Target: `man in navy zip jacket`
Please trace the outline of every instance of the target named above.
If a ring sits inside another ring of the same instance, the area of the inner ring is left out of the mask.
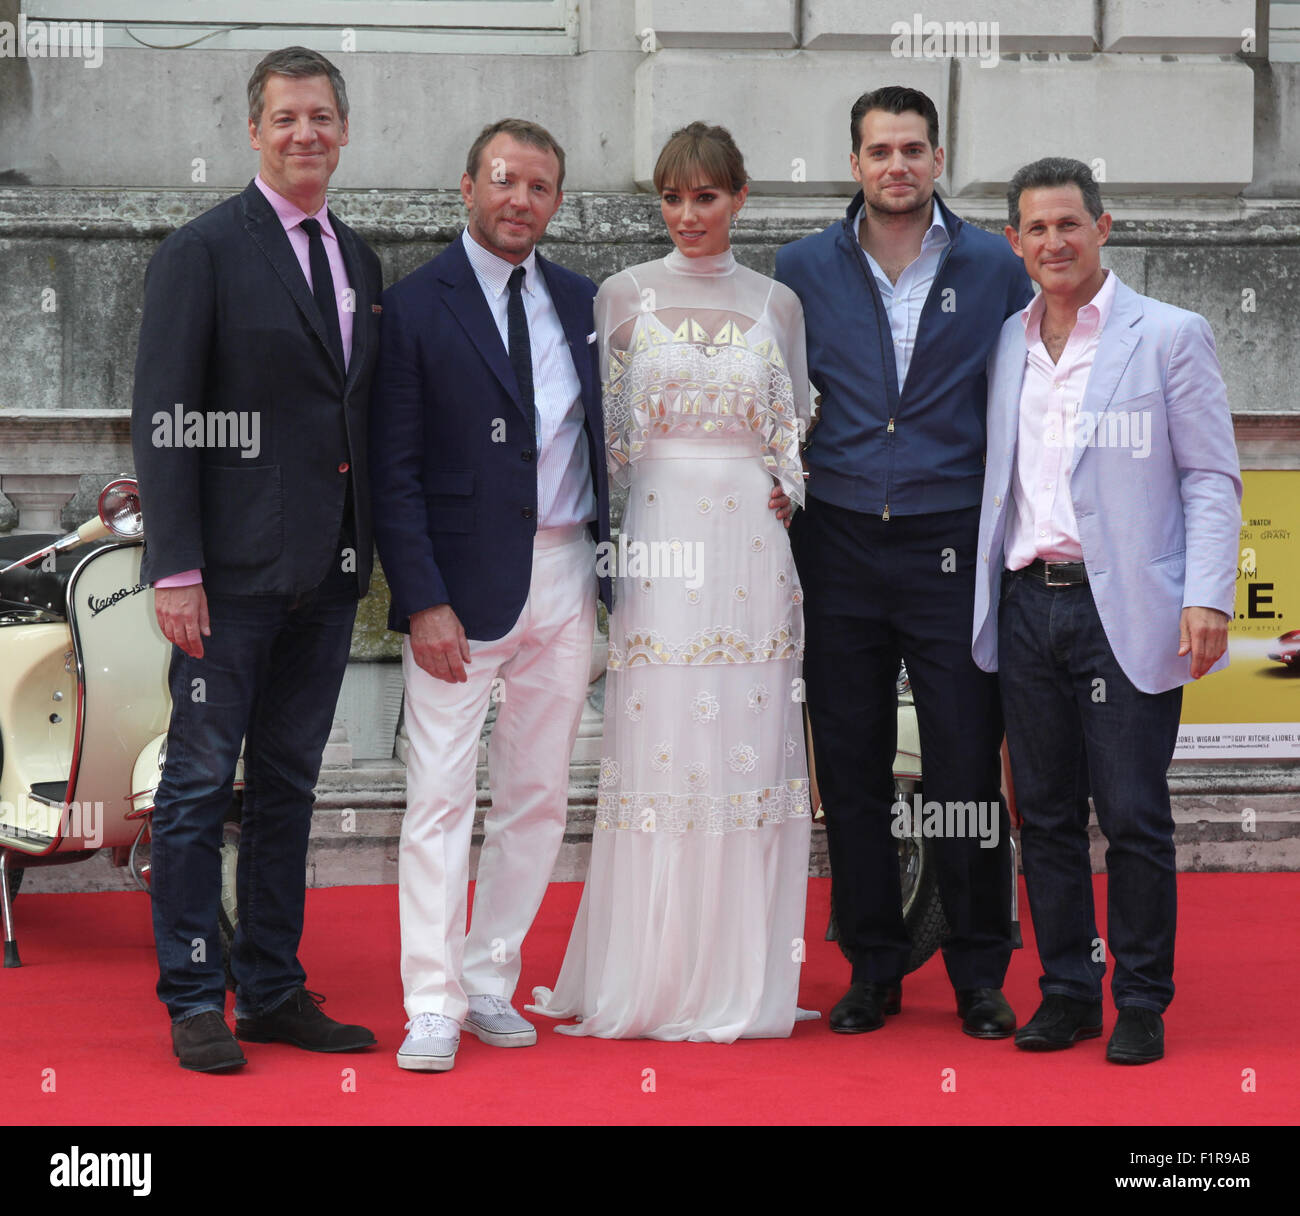
[[[842,948],[852,963],[852,987],[830,1013],[831,1030],[852,1034],[877,1029],[900,1008],[901,980],[911,945],[901,912],[898,840],[907,822],[895,807],[896,679],[901,657],[912,681],[924,760],[924,802],[942,805],[944,833],[935,839],[939,890],[952,931],[943,953],[965,1032],[979,1038],[1007,1038],[1017,1022],[1000,990],[1011,953],[1008,817],[999,796],[1002,725],[996,678],[977,669],[969,654],[985,451],[986,361],[1005,319],[1033,298],[1028,277],[1004,241],[958,219],[933,192],[944,165],[934,104],[916,90],[889,86],[859,97],[851,113],[853,175],[862,187],[842,220],[779,251],[775,277],[798,292],[804,308],[810,377],[822,401],[807,447],[808,505],[791,524],[791,541],[805,595],[805,684],[832,871],[834,909]]]

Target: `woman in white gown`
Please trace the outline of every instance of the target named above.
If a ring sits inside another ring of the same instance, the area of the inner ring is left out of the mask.
[[[697,123],[676,133],[660,155],[654,181],[675,250],[664,259],[626,269],[604,282],[596,299],[610,475],[629,490],[619,549],[605,694],[604,745],[590,867],[568,949],[554,991],[537,987],[531,1011],[580,1022],[556,1029],[569,1034],[728,1042],[740,1037],[788,1037],[796,1018],[809,852],[810,809],[801,707],[802,597],[784,526],[768,503],[775,483],[801,505],[800,428],[809,418],[802,306],[790,289],[736,263],[730,250],[729,225],[748,194],[743,162],[726,130]]]

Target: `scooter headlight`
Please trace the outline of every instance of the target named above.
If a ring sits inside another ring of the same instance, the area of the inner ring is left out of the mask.
[[[143,521],[137,481],[128,477],[111,481],[101,492],[98,502],[98,515],[103,524],[117,537],[127,540],[137,539],[143,535]]]

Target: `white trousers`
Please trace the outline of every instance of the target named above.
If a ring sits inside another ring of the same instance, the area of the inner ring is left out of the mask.
[[[405,719],[409,740],[406,808],[399,848],[401,970],[407,1016],[433,1011],[463,1021],[470,993],[511,997],[519,979],[521,945],[543,898],[566,828],[571,757],[588,685],[596,606],[594,544],[585,526],[540,532],[535,542],[529,594],[516,624],[497,641],[471,640],[466,684],[436,680],[415,663],[408,637],[404,645]],[[487,750],[492,804],[485,817],[471,927],[466,933],[468,870],[475,802],[478,743],[491,699],[499,708]]]

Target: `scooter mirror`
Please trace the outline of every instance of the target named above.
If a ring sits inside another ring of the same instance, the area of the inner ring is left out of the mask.
[[[127,540],[136,539],[143,535],[143,520],[137,481],[130,478],[121,478],[108,483],[101,492],[98,502],[98,514],[101,521],[114,535]]]

